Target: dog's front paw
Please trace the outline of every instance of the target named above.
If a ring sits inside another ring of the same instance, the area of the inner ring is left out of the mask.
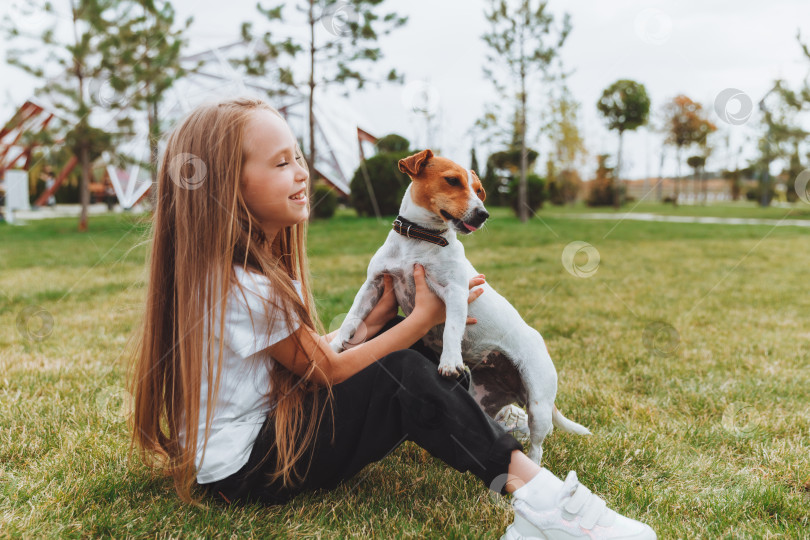
[[[451,360],[448,356],[443,355],[440,360],[438,369],[440,374],[445,377],[451,377],[458,378],[465,370],[469,371],[469,368],[465,365],[460,357]]]
[[[344,349],[343,345],[343,341],[339,335],[335,337],[334,337],[330,343],[330,346],[334,352],[339,353],[343,351]]]

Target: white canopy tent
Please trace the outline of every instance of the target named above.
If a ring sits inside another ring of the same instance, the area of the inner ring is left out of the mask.
[[[163,119],[178,119],[200,103],[223,98],[248,95],[265,99],[285,116],[304,151],[308,153],[309,133],[308,94],[292,91],[290,95],[273,99],[268,97],[268,91],[278,87],[270,77],[243,76],[233,66],[231,62],[250,55],[256,45],[243,41],[185,57],[180,62],[190,73],[176,82],[162,109]],[[328,182],[345,195],[349,195],[351,178],[359,166],[363,155],[368,153],[369,147],[365,152],[361,144],[375,140],[365,128],[370,124],[346,100],[323,89],[318,89],[314,108],[316,156],[315,170]]]
[[[183,57],[181,63],[188,73],[174,84],[160,105],[159,116],[164,126],[178,121],[193,108],[203,102],[238,96],[252,96],[265,99],[286,117],[303,150],[307,153],[309,140],[308,95],[293,91],[283,98],[269,99],[268,91],[278,86],[270,77],[243,76],[233,65],[233,61],[250,56],[257,44],[242,41]],[[377,140],[363,128],[370,125],[346,100],[323,89],[319,89],[314,110],[317,151],[315,169],[324,179],[344,195],[348,195],[350,182],[364,155],[374,154],[373,143]],[[116,92],[104,81],[92,81],[88,86],[88,98],[103,106],[94,107],[90,120],[92,125],[105,129],[114,129],[116,120],[125,113],[134,118],[135,134],[129,141],[119,144],[117,157],[104,153],[105,166],[120,204],[124,209],[133,206],[151,186],[151,175],[146,167],[142,167],[139,163],[148,163],[149,153],[147,116],[144,111],[125,110],[105,105],[126,103],[127,95]],[[47,116],[51,114],[58,117],[57,108],[44,97],[36,101]],[[123,157],[134,163],[124,170],[119,167]],[[368,145],[364,153],[363,142]],[[75,165],[74,159],[69,168]]]

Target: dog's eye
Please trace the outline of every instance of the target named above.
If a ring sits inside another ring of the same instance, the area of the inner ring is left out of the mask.
[[[458,177],[445,177],[445,179],[449,185],[454,186],[459,186],[461,185],[460,180]]]

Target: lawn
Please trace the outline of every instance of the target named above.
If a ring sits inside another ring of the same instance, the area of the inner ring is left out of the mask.
[[[559,373],[558,407],[594,432],[590,438],[554,432],[544,444],[544,464],[561,478],[570,470],[618,511],[651,524],[662,538],[807,538],[810,530],[810,297],[807,293],[810,231],[793,227],[574,220],[555,209],[543,209],[539,218],[522,225],[505,209],[492,209],[493,217],[483,230],[463,239],[471,262],[544,336]],[[285,507],[225,507],[207,499],[202,507],[183,506],[168,481],[127,460],[123,350],[140,316],[145,288],[148,225],[137,215],[92,217],[88,234],[77,233],[75,219],[32,222],[23,228],[0,225],[0,495],[0,537],[130,537],[498,537],[512,519],[507,499],[490,493],[474,476],[457,473],[409,442],[334,491],[300,495]],[[321,319],[328,325],[348,309],[364,276],[366,264],[389,230],[389,220],[360,219],[342,211],[336,218],[311,226],[310,254]],[[564,249],[576,240],[592,245],[576,253]]]
[[[556,216],[587,213],[611,214],[620,215],[626,213],[649,213],[658,215],[677,216],[764,219],[778,220],[783,219],[810,219],[810,205],[799,202],[786,207],[774,206],[763,208],[754,202],[743,200],[734,202],[730,201],[716,202],[704,204],[681,204],[677,206],[650,201],[652,194],[646,200],[632,201],[625,204],[618,209],[611,207],[589,207],[581,201],[575,204],[560,207],[547,205],[544,209],[540,211],[540,215],[548,214]]]

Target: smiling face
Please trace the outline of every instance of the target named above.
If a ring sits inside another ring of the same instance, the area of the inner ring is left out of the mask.
[[[483,205],[486,195],[481,183],[474,171],[465,169],[449,159],[433,155],[431,150],[424,151],[399,161],[399,169],[410,176],[413,181],[411,192],[413,201],[418,205],[432,212],[454,227],[457,232],[468,234],[478,229],[489,216]]]
[[[294,225],[307,219],[309,215],[309,202],[307,196],[308,173],[302,157],[296,154],[296,140],[286,122],[280,117],[268,110],[258,110],[252,114],[245,127],[244,140],[245,160],[242,173],[242,194],[248,208],[259,221],[268,239],[272,240],[282,228]]]

